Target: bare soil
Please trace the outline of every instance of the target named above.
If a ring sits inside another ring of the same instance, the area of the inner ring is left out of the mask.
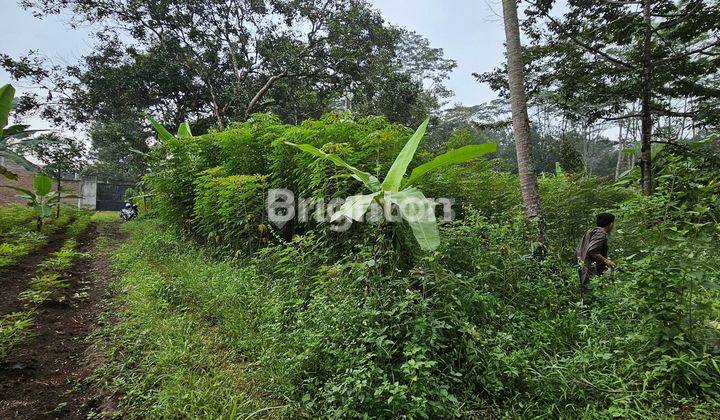
[[[98,326],[98,317],[102,311],[106,285],[111,277],[109,254],[112,248],[125,239],[117,223],[91,225],[87,234],[80,238],[79,251],[89,253],[90,257],[79,261],[67,277],[70,286],[61,291],[59,298],[52,299],[38,308],[35,319],[34,336],[31,340],[19,347],[10,358],[0,365],[0,419],[85,418],[92,411],[109,411],[102,407],[105,403],[88,378],[98,362],[98,357],[91,352],[88,337]],[[38,264],[62,245],[62,236],[51,239],[45,247],[13,269],[9,278],[3,280],[2,300],[0,304],[0,313],[5,314],[21,308],[17,296],[27,285]],[[98,237],[108,238],[100,243]]]

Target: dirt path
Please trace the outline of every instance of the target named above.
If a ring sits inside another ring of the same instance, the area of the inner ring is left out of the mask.
[[[95,359],[88,349],[90,343],[85,339],[97,326],[98,317],[101,312],[106,283],[111,277],[109,255],[112,248],[124,239],[118,223],[91,225],[88,234],[81,239],[79,251],[91,253],[91,257],[79,262],[68,277],[70,286],[61,293],[66,297],[62,303],[55,301],[46,303],[39,307],[35,318],[34,339],[18,348],[10,359],[0,367],[0,419],[71,418],[86,418],[88,412],[96,406],[92,389],[85,379],[92,371]],[[29,264],[20,268],[28,270],[23,277],[18,269],[16,279],[27,284],[26,278],[34,269],[35,265]],[[12,285],[19,289],[15,296],[24,288]]]
[[[64,228],[53,234],[49,237],[47,243],[41,248],[24,257],[18,264],[3,271],[0,271],[0,286],[3,290],[0,294],[0,314],[4,314],[20,310],[21,308],[18,298],[19,293],[26,289],[38,265],[45,260],[53,253],[60,249],[64,241]]]

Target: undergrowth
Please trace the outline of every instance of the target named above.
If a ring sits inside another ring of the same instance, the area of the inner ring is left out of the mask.
[[[295,223],[276,229],[266,223],[256,193],[266,185],[290,188],[307,197],[336,197],[356,193],[359,186],[330,166],[282,147],[283,141],[308,142],[381,176],[407,132],[383,120],[334,114],[292,127],[265,115],[222,132],[164,143],[156,149],[148,185],[156,189],[156,219],[125,224],[132,239],[116,252],[118,320],[103,336],[108,362],[99,374],[108,388],[122,395],[123,412],[131,416],[235,416],[258,410],[285,417],[380,418],[546,418],[668,418],[689,413],[709,418],[719,415],[720,335],[718,168],[712,150],[689,149],[685,157],[666,151],[656,158],[657,193],[644,198],[632,186],[634,172],[619,183],[562,173],[540,177],[540,187],[545,203],[550,250],[543,260],[534,258],[528,238],[532,230],[519,206],[516,175],[496,171],[492,162],[475,163],[429,176],[422,187],[433,195],[455,198],[458,219],[441,227],[441,248],[435,253],[419,253],[404,225],[355,224],[347,233],[332,232],[325,223]],[[620,268],[595,280],[586,305],[579,299],[575,246],[599,211],[612,211],[617,217],[609,252]]]

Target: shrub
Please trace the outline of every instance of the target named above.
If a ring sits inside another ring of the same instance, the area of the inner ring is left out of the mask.
[[[193,225],[195,230],[205,239],[209,242],[230,250],[251,249],[266,241],[266,235],[267,229],[264,223],[265,215],[264,205],[266,185],[266,177],[259,175],[242,175],[220,176],[224,168],[219,167],[203,171],[196,181],[195,197],[193,216]]]

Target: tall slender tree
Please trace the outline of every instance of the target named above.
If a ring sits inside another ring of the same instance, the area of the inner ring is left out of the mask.
[[[62,137],[54,133],[48,133],[36,137],[33,144],[19,148],[25,154],[33,157],[42,164],[42,172],[56,182],[56,197],[59,203],[62,197],[63,190],[62,185],[63,176],[75,172],[79,172],[83,167],[85,163],[86,151],[85,145],[80,141],[76,139],[67,137]],[[60,204],[56,208],[56,218],[60,216]],[[68,195],[67,198],[72,198],[77,196],[72,195]]]
[[[522,198],[526,215],[536,228],[536,240],[539,245],[539,251],[544,252],[546,245],[545,221],[542,215],[540,199],[532,152],[531,135],[525,90],[524,69],[516,0],[503,0],[504,30],[505,28],[508,76],[513,131],[515,139],[518,168]]]
[[[556,0],[528,0],[527,19],[524,27],[532,46],[525,52],[533,58],[533,90],[552,90],[558,106],[571,113],[586,124],[594,124],[598,121],[626,120],[631,125],[635,119],[639,123],[641,186],[644,194],[651,194],[653,190],[651,144],[660,141],[661,132],[653,132],[662,119],[677,118],[679,128],[681,119],[689,118],[693,124],[703,127],[716,127],[720,119],[715,111],[720,95],[718,80],[720,57],[720,2],[705,0],[569,0],[562,15],[551,13]]]

